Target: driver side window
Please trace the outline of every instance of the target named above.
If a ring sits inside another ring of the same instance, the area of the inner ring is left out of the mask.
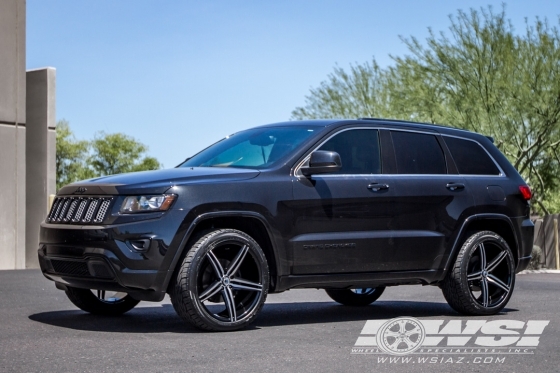
[[[331,174],[381,174],[381,168],[379,138],[378,130],[370,129],[356,129],[352,130],[347,130],[339,133],[330,139],[317,150],[335,151],[340,155],[342,163],[342,169]]]

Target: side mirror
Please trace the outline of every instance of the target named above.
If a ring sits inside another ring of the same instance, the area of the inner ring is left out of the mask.
[[[342,165],[340,156],[337,152],[331,151],[325,151],[319,150],[312,153],[309,162],[309,166],[300,168],[304,176],[309,176],[315,174],[328,173],[337,171],[341,169]]]

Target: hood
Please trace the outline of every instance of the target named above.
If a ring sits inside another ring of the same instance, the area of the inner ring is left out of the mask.
[[[203,167],[196,167],[192,168],[178,168],[150,171],[146,171],[112,175],[86,180],[70,184],[60,189],[57,195],[78,195],[82,194],[87,195],[114,194],[158,194],[166,192],[171,187],[184,184],[203,183],[215,183],[236,181],[250,179],[259,175],[260,171],[256,170],[235,168]]]

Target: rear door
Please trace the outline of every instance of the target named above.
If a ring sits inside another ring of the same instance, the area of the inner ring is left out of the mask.
[[[439,268],[444,258],[448,241],[456,230],[466,210],[474,205],[474,200],[464,178],[457,173],[447,149],[439,134],[401,130],[391,130],[391,136],[395,155],[396,171],[394,183],[398,192],[395,205],[395,219],[392,224],[394,235],[392,246],[387,248],[394,254],[388,260],[387,266],[393,270],[423,270]]]
[[[484,212],[492,211],[510,216],[516,214],[509,210],[506,197],[511,194],[519,195],[518,185],[511,183],[502,170],[486,150],[476,141],[470,139],[460,138],[452,136],[443,136],[443,137],[452,156],[459,172],[465,179],[468,187],[473,193],[477,210]]]

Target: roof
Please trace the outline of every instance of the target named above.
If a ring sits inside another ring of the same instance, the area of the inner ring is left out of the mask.
[[[303,126],[321,127],[325,128],[334,125],[338,126],[349,125],[364,124],[386,126],[394,128],[401,127],[411,129],[434,131],[441,134],[445,134],[471,138],[480,140],[482,137],[493,143],[495,141],[492,137],[483,135],[475,132],[455,127],[437,124],[392,119],[376,118],[358,118],[356,119],[321,119],[303,120],[289,121],[267,124],[255,128],[270,127]]]

